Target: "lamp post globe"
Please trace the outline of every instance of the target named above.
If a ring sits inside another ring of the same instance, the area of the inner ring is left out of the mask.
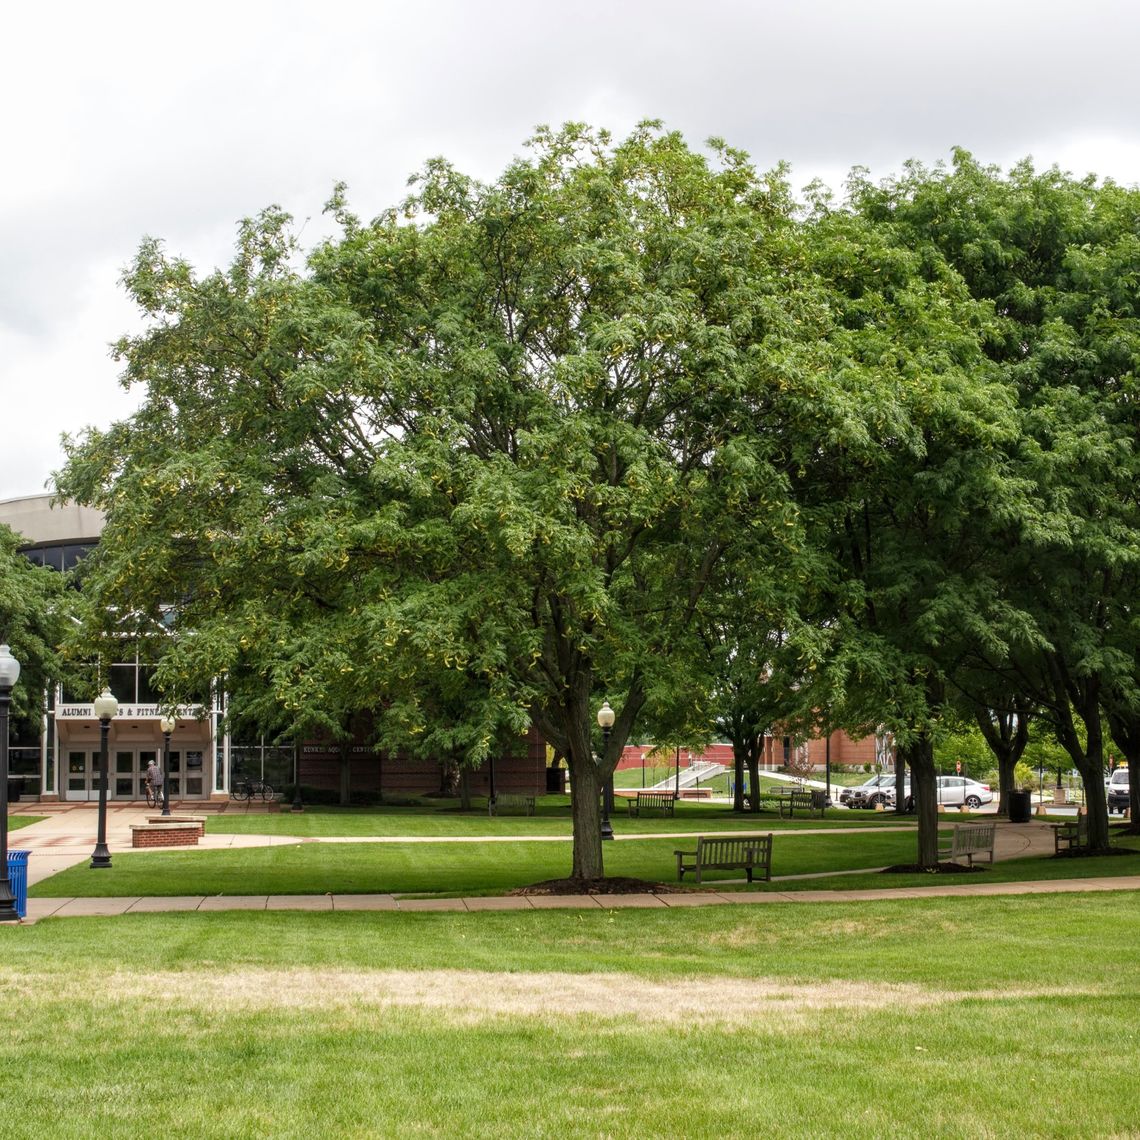
[[[20,921],[9,873],[8,858],[8,781],[9,767],[8,744],[11,693],[20,676],[20,663],[10,652],[9,645],[0,643],[0,921]]]
[[[611,818],[613,807],[613,777],[611,771],[605,778],[603,787],[601,833],[601,840],[614,840],[614,835]],[[606,699],[597,714],[597,721],[603,735],[603,745],[602,764],[606,764],[609,736],[615,720],[615,714]]]
[[[100,723],[99,799],[98,808],[98,829],[96,845],[93,852],[90,865],[92,869],[111,868],[111,858],[106,841],[106,816],[108,769],[108,737],[111,720],[118,714],[118,701],[106,687],[97,699],[93,702],[93,710]]]
[[[160,728],[164,738],[162,771],[163,775],[163,798],[161,816],[170,816],[170,777],[169,754],[171,736],[176,726],[176,720],[170,716],[163,716],[160,720]]]

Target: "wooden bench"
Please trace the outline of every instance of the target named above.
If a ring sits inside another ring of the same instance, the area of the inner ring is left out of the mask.
[[[535,796],[531,795],[507,794],[499,794],[493,799],[488,799],[488,816],[494,816],[504,809],[516,811],[520,811],[529,816],[535,815]]]
[[[632,797],[627,800],[629,815],[633,817],[639,816],[642,809],[660,809],[663,815],[674,815],[675,799],[673,792],[653,791],[639,791]]]
[[[679,881],[683,880],[684,873],[691,870],[695,872],[696,882],[700,884],[703,871],[713,869],[744,869],[751,884],[755,870],[763,870],[765,882],[771,879],[772,834],[738,836],[730,838],[718,837],[698,837],[696,851],[675,851]]]
[[[949,845],[938,847],[938,858],[954,861],[963,856],[967,857],[968,865],[972,866],[973,857],[988,853],[988,861],[992,864],[994,860],[994,847],[996,827],[994,823],[954,825]]]
[[[779,808],[781,817],[792,818],[797,809],[809,814],[815,810],[822,818],[826,804],[826,795],[822,790],[812,789],[793,789],[779,794],[778,799]]]
[[[1055,853],[1060,854],[1062,850],[1070,852],[1088,847],[1088,816],[1079,812],[1075,819],[1064,823],[1051,825],[1054,831],[1055,847]]]

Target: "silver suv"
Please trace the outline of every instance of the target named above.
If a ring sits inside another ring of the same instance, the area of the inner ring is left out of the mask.
[[[1128,767],[1118,767],[1112,773],[1106,785],[1108,810],[1110,813],[1115,811],[1123,813],[1129,806],[1129,794],[1130,788]]]
[[[864,784],[849,790],[850,794],[846,802],[850,808],[873,808],[878,805],[893,806],[895,802],[896,777],[894,773],[884,773],[874,777]],[[909,781],[904,789],[908,797],[910,792]],[[842,792],[840,802],[844,802]]]

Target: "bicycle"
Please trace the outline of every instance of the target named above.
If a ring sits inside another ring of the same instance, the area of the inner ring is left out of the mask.
[[[149,807],[161,807],[163,800],[163,792],[161,786],[153,785],[148,782],[145,787],[145,796],[146,802]]]
[[[259,780],[246,780],[235,784],[231,790],[231,800],[250,802],[254,797],[258,797],[263,801],[268,801],[274,798],[275,794],[274,790],[269,784]]]

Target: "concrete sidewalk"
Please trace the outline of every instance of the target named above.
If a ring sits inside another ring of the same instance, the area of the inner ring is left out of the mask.
[[[276,911],[324,911],[477,912],[561,909],[611,910],[635,908],[670,909],[709,905],[749,905],[779,903],[842,903],[944,897],[973,897],[1140,890],[1140,875],[1124,877],[1001,883],[940,884],[931,887],[781,892],[777,891],[726,893],[707,891],[672,894],[577,895],[541,895],[435,899],[403,899],[393,895],[245,896],[214,896],[29,899],[26,923],[49,917],[109,916],[157,912]]]

